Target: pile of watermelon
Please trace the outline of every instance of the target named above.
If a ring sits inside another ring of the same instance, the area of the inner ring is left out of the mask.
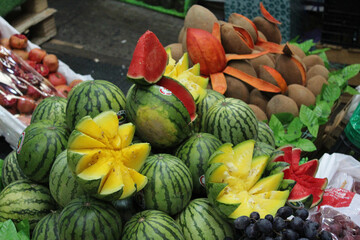
[[[287,147],[276,150],[274,136],[267,124],[258,121],[252,109],[240,99],[226,98],[218,92],[207,89],[199,101],[195,102],[190,90],[179,81],[164,75],[168,60],[168,54],[153,32],[147,31],[138,41],[127,76],[134,84],[126,95],[114,84],[103,80],[85,81],[75,86],[65,99],[50,97],[41,102],[35,110],[31,123],[21,135],[17,149],[6,157],[2,170],[2,183],[5,187],[0,194],[0,221],[11,220],[15,222],[29,221],[33,239],[232,239],[239,238],[233,227],[234,219],[257,210],[262,216],[273,214],[287,202],[294,208],[302,207],[311,208],[320,203],[327,180],[314,178],[319,163],[315,159],[299,166],[301,151]]]

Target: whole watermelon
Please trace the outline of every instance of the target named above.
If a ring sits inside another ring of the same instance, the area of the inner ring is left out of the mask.
[[[0,221],[2,222],[11,219],[16,222],[19,222],[25,219],[29,221],[31,229],[33,229],[37,223],[39,221],[45,216],[57,207],[55,202],[51,195],[49,190],[44,186],[34,183],[29,180],[19,180],[11,183],[1,191],[0,196]]]
[[[45,120],[31,124],[25,129],[20,138],[17,150],[17,159],[20,167],[24,174],[30,179],[36,182],[43,183],[47,183],[49,180],[49,174],[52,166],[58,154],[59,154],[66,149],[69,132],[65,125],[60,123],[47,120]]]
[[[207,166],[207,162],[212,153],[223,143],[214,136],[208,133],[195,133],[195,134],[179,146],[175,152],[175,156],[182,160],[189,169],[192,175],[193,183],[193,194],[197,196],[206,196],[206,191],[204,185],[203,174],[204,176]]]
[[[16,151],[14,150],[8,154],[4,160],[2,168],[2,173],[1,178],[3,186],[4,187],[5,187],[9,184],[15,181],[23,179],[28,179],[19,166],[17,159]]]
[[[67,105],[66,108],[66,121],[69,128],[72,131],[79,120],[85,116],[89,116],[94,117],[100,113],[107,110],[112,110],[118,113],[120,111],[125,109],[125,97],[123,93],[120,88],[113,84],[107,81],[103,80],[94,80],[92,81],[84,81],[76,86],[69,92]]]
[[[241,100],[232,98],[227,98],[218,101],[207,111],[204,122],[204,131],[212,134],[224,143],[228,142],[235,145],[246,140],[253,139],[257,139],[258,126],[258,122],[254,113],[251,109],[246,103]]]
[[[187,109],[180,99],[171,92],[158,85],[153,85],[145,86],[133,85],[128,92],[126,100],[127,101],[126,110],[127,119],[133,123],[136,127],[136,134],[142,139],[150,143],[152,147],[165,149],[177,146],[186,138],[190,135],[191,125],[191,118]]]
[[[86,196],[82,196],[71,201],[61,212],[58,221],[59,235],[60,239],[73,240],[83,239],[90,240],[116,240],[120,239],[122,228],[122,223],[121,218],[117,211],[111,204]]]
[[[127,197],[129,198],[121,199],[117,200],[112,202],[112,204],[119,213],[122,219],[124,225],[132,216],[141,211],[140,207],[138,206],[133,198],[134,197]]]
[[[57,211],[53,211],[47,215],[40,220],[36,225],[33,231],[32,235],[32,239],[35,240],[43,240],[47,239],[56,240],[60,240],[58,229],[58,218],[60,214],[61,213]]]
[[[76,180],[73,176],[72,173],[68,167],[67,160],[67,149],[58,155],[51,169],[49,177],[49,188],[52,195],[55,200],[60,206],[65,207],[71,200],[76,198],[84,194],[84,192]]]
[[[273,132],[271,128],[265,123],[261,121],[259,121],[258,124],[258,133],[256,141],[259,142],[267,143],[269,145],[275,148],[275,137]]]
[[[191,173],[184,163],[178,158],[169,154],[156,154],[147,158],[147,159],[140,173],[144,175],[148,178],[148,182],[146,186],[142,191],[138,193],[137,200],[144,209],[151,209],[164,211],[170,215],[173,215],[181,211],[187,204],[189,202],[192,195],[192,191],[193,185]]]
[[[197,198],[199,199],[192,200],[189,204],[179,215],[176,220],[179,224],[182,231],[184,235],[185,239],[198,240],[202,240],[204,239],[209,240],[226,239],[228,238],[233,239],[234,235],[232,225],[221,217],[212,206],[207,198]]]
[[[67,99],[56,96],[54,96],[46,98],[39,103],[32,114],[31,121],[31,123],[35,123],[44,120],[58,121],[62,123],[66,124],[66,109]]]
[[[171,217],[165,213],[161,211],[153,210],[146,210],[136,214],[125,224],[122,239],[131,240],[149,239],[156,240],[166,240],[164,239],[173,240],[185,240],[185,239],[178,224]]]

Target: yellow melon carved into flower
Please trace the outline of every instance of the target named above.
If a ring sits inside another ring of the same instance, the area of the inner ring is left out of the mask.
[[[71,170],[82,187],[90,194],[98,198],[108,200],[125,199],[146,186],[147,178],[138,172],[144,163],[150,152],[150,143],[143,143],[131,144],[135,131],[135,126],[131,123],[127,123],[119,126],[119,121],[116,113],[112,111],[106,111],[93,118],[86,116],[80,120],[71,134],[68,143],[68,165]]]

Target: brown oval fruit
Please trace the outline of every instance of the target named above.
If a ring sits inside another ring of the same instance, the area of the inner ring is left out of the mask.
[[[307,80],[307,85],[306,87],[316,96],[321,93],[321,92],[323,85],[324,84],[328,84],[327,80],[322,76],[320,75],[316,75]]]
[[[260,67],[261,65],[265,65],[271,67],[271,68],[275,68],[275,65],[273,61],[270,57],[269,54],[266,54],[253,59],[250,59],[249,61],[252,65],[258,76],[261,78],[259,75],[260,71]],[[254,49],[252,53],[259,53],[259,51],[255,50]]]
[[[180,31],[178,37],[178,43],[182,43],[184,35],[186,31],[186,28],[183,26]]]
[[[228,19],[228,22],[237,26],[244,28],[250,35],[254,43],[258,42],[257,41],[257,35],[256,30],[251,23],[251,20],[241,15],[236,13],[231,13]]]
[[[259,68],[258,77],[263,80],[268,82],[276,86],[278,86],[278,84],[271,74],[262,67],[260,66]]]
[[[293,53],[293,54],[297,55],[300,59],[304,58],[306,56],[303,50],[297,46],[292,44],[288,44],[289,47]]]
[[[239,80],[231,76],[227,75],[226,74],[227,89],[225,93],[224,92],[225,97],[234,98],[236,98],[241,100],[247,103],[249,102],[249,91],[245,84]]]
[[[221,42],[223,46],[226,53],[243,54],[248,54],[252,52],[252,50],[251,49],[241,37],[239,33],[234,29],[232,24],[228,23],[222,25],[220,29],[221,31]]]
[[[241,71],[246,73],[252,76],[257,77],[256,70],[255,72],[254,68],[249,61],[245,60],[233,60],[228,63],[228,66],[230,66]]]
[[[59,66],[59,62],[57,56],[53,54],[49,54],[45,55],[45,56],[42,61],[44,65],[48,67],[50,72],[55,72],[57,71]]]
[[[183,55],[182,44],[180,43],[173,43],[168,45],[164,48],[166,49],[169,48],[171,49],[171,55],[173,59],[177,62],[178,62]]]
[[[264,111],[262,110],[257,106],[252,104],[248,104],[248,105],[253,111],[254,112],[257,119],[257,120],[261,121],[268,120],[268,119]]]
[[[302,84],[302,76],[300,71],[298,67],[294,61],[293,62],[292,57],[285,55],[279,55],[276,60],[275,68],[283,77],[288,85],[293,84]]]
[[[298,116],[299,112],[298,107],[295,101],[289,97],[286,96],[281,94],[278,94],[271,98],[267,105],[266,110],[267,115],[270,120],[272,114],[283,113],[290,113],[294,115],[294,116]]]
[[[258,31],[258,37],[263,39],[263,40],[267,41],[267,39],[265,35],[260,31]]]
[[[211,33],[215,22],[219,22],[217,18],[211,11],[204,7],[196,4],[194,4],[188,11],[186,15],[184,20],[184,24],[185,28],[195,28],[202,29]]]
[[[268,102],[268,101],[265,97],[259,90],[255,89],[253,89],[250,93],[249,100],[249,104],[253,104],[257,106],[263,111],[264,111],[265,113]]]
[[[266,37],[268,41],[273,42],[279,44],[281,43],[281,34],[278,26],[277,25],[266,20],[265,18],[258,16],[253,19],[253,21],[259,31],[261,31]]]
[[[302,61],[306,67],[306,69],[310,69],[312,66],[319,65],[325,66],[324,61],[317,55],[309,55],[305,57],[302,60]]]
[[[328,79],[329,71],[325,66],[317,64],[313,66],[307,71],[306,78],[309,79],[317,75],[321,75],[323,77],[327,80]]]
[[[299,108],[300,110],[301,105],[305,105],[307,106],[314,105],[316,101],[315,96],[309,89],[301,85],[297,84],[292,84],[288,86],[288,97],[289,97],[294,100]]]

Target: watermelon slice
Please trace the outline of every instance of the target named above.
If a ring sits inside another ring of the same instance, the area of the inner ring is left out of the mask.
[[[318,168],[319,163],[317,159],[314,159],[312,160],[300,165],[299,166],[296,170],[294,170],[295,173],[301,175],[315,176],[316,173]]]
[[[139,39],[135,48],[131,62],[128,70],[127,77],[128,79],[137,84],[144,85],[148,85],[153,84],[159,81],[162,77],[165,71],[168,59],[166,51],[161,43],[154,33],[150,31],[146,31]]]

